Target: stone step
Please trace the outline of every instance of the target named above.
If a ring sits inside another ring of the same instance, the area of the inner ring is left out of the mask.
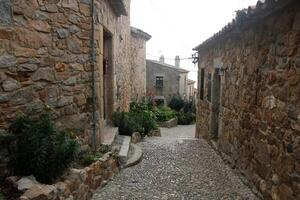
[[[131,137],[129,136],[123,136],[123,139],[121,147],[119,153],[119,159],[121,163],[122,164],[126,163],[128,156],[129,151],[131,143]]]
[[[106,145],[112,146],[111,145],[113,144],[115,140],[118,135],[118,129],[119,128],[115,127],[106,126],[105,128],[104,126],[103,132],[101,134],[101,144]]]
[[[124,164],[124,168],[130,167],[135,165],[139,163],[142,159],[143,153],[142,149],[139,145],[133,144],[131,144],[131,152],[125,165]]]

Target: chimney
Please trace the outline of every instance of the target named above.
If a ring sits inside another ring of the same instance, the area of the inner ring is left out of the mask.
[[[161,55],[159,59],[159,62],[163,64],[165,63],[165,59],[163,55]]]
[[[180,68],[180,58],[181,57],[177,56],[175,58],[175,66],[176,68]]]

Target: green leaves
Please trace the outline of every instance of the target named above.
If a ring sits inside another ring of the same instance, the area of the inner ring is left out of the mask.
[[[113,115],[113,122],[115,126],[119,127],[119,130],[120,134],[125,135],[132,135],[132,133],[137,132],[146,135],[152,130],[157,128],[156,116],[154,113],[154,109],[153,105],[151,101],[147,99],[144,100],[140,102],[132,102],[130,105],[130,112],[115,112]]]
[[[5,199],[3,194],[0,192],[0,200],[4,200]]]
[[[10,132],[16,136],[16,143],[12,151],[10,164],[14,171],[14,174],[22,176],[34,175],[38,181],[45,183],[50,182],[62,174],[63,172],[74,159],[77,149],[77,144],[75,140],[70,138],[65,132],[60,131],[55,128],[53,123],[48,115],[42,115],[38,121],[33,121],[27,117],[18,118],[10,127]]]
[[[155,110],[155,114],[158,122],[164,122],[176,117],[176,112],[171,109],[168,107],[160,107]]]

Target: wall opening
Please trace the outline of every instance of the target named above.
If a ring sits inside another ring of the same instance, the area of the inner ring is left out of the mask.
[[[212,87],[212,105],[211,124],[211,133],[212,137],[216,139],[218,138],[219,130],[219,120],[220,106],[221,82],[221,78],[218,72],[218,69],[216,69],[214,75],[213,74]]]
[[[104,30],[103,37],[103,92],[104,114],[105,125],[111,125],[112,121],[113,107],[114,102],[113,99],[114,90],[113,83],[113,77],[114,73],[113,66],[113,38],[111,34],[109,32]]]
[[[200,72],[201,73],[200,80],[201,78],[200,83],[200,99],[203,100],[204,98],[204,78],[205,70],[202,68]]]

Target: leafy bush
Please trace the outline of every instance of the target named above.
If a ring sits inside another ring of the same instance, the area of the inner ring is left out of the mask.
[[[185,103],[185,101],[179,96],[173,96],[170,101],[169,103],[169,107],[174,110],[178,112],[184,107]]]
[[[146,111],[153,111],[154,107],[152,101],[149,99],[145,98],[140,102],[131,102],[130,107],[130,112],[139,113]]]
[[[175,117],[176,117],[176,112],[171,109],[168,107],[158,107],[160,108],[156,109],[155,113],[156,117],[159,122],[164,122],[169,120]]]
[[[0,200],[4,200],[5,199],[3,194],[0,192]]]
[[[101,144],[98,150],[95,152],[89,151],[91,150],[83,151],[79,152],[77,157],[76,159],[76,163],[79,164],[80,164],[85,167],[101,159],[105,153],[106,154],[108,152],[112,151],[112,150],[111,146],[103,144]]]
[[[113,115],[113,124],[119,128],[119,133],[122,135],[127,135],[131,136],[133,132],[140,132],[140,133],[144,132],[144,127],[143,129],[141,122],[140,124],[141,119],[140,119],[132,113],[120,112],[115,112]]]
[[[19,118],[11,125],[10,130],[16,137],[15,147],[12,149],[11,162],[10,164],[13,169],[15,175],[23,176],[34,175],[39,182],[48,183],[60,176],[73,160],[77,151],[77,144],[75,140],[70,138],[65,132],[57,130],[54,126],[49,116],[47,115],[42,115],[36,123],[27,117],[23,117]]]
[[[145,135],[146,135],[152,130],[154,130],[158,128],[157,121],[156,123],[156,118],[154,112],[150,111],[144,111],[144,112],[136,116],[140,119],[142,119],[141,123],[143,128],[144,128],[144,131],[143,132],[139,132],[141,133]]]
[[[195,122],[196,118],[195,114],[188,112],[189,113],[181,112],[177,112],[177,117],[179,126],[180,125],[189,125]]]
[[[188,112],[196,114],[196,109],[195,102],[193,101],[189,101],[191,102],[186,102],[185,101],[183,110],[185,113],[189,113]]]
[[[132,135],[132,133],[137,132],[146,135],[152,130],[157,128],[156,116],[155,115],[153,111],[154,108],[152,102],[148,100],[144,100],[141,102],[132,102],[130,105],[130,111],[128,112],[115,112],[113,115],[113,124],[119,128],[119,130],[120,134],[125,135]]]

